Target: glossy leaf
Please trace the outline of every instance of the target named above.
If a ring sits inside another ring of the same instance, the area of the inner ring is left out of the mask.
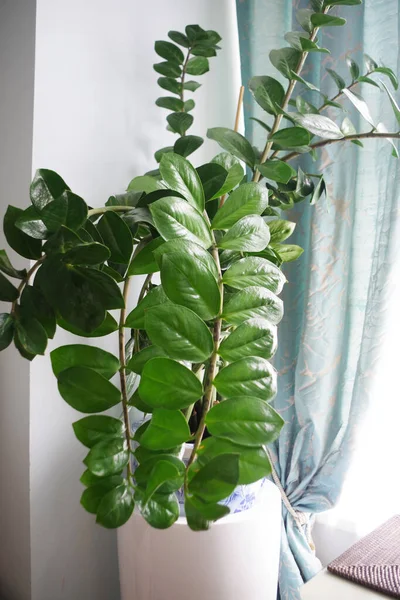
[[[120,367],[119,361],[117,357],[110,353],[97,347],[80,344],[73,344],[59,347],[52,351],[50,355],[53,372],[56,377],[63,371],[72,367],[85,367],[98,373],[107,379],[109,379],[114,376]]]
[[[192,81],[194,80],[190,81],[186,81],[184,84],[183,88],[192,92],[196,91],[200,86],[201,88],[201,84],[196,81]]]
[[[184,239],[174,239],[160,246],[154,251],[154,255],[159,265],[161,265],[161,261],[164,254],[172,253],[181,251],[194,257],[196,261],[201,263],[213,274],[216,279],[218,279],[218,270],[215,262],[209,252],[199,245]]]
[[[175,112],[180,111],[183,109],[184,105],[183,101],[181,99],[173,97],[160,97],[155,102],[157,106],[170,110]]]
[[[302,146],[307,146],[310,142],[310,135],[307,130],[301,127],[290,127],[278,131],[269,138],[278,146],[284,148],[288,148]]]
[[[214,318],[218,313],[220,309],[220,292],[214,276],[209,269],[201,263],[197,262],[193,256],[184,252],[174,252],[163,255],[161,265],[161,280],[165,293],[172,302],[186,307],[192,310],[204,320],[208,320]]]
[[[282,104],[285,93],[284,89],[280,82],[273,78],[268,76],[256,76],[251,78],[249,84],[249,88],[258,104],[266,111],[270,114],[277,114],[277,106],[281,106]]]
[[[104,527],[112,529],[119,527],[126,523],[133,513],[134,507],[133,491],[124,483],[107,493],[102,499],[97,510],[97,515],[96,522]]]
[[[183,477],[181,477],[177,468],[172,462],[160,459],[154,464],[154,465],[148,477],[143,500],[143,505],[148,502],[153,495],[157,492],[161,493],[160,489],[168,482],[176,482],[176,489],[179,489],[183,483]]]
[[[13,302],[18,299],[19,295],[19,291],[0,271],[0,301]]]
[[[360,74],[360,70],[358,64],[349,56],[347,56],[346,59],[347,64],[349,68],[351,76],[353,81],[357,80]]]
[[[273,264],[269,261],[263,258],[254,256],[248,256],[232,264],[225,272],[223,276],[223,282],[228,285],[237,289],[247,289],[248,287],[255,286],[265,287],[276,294],[280,293],[286,280],[282,272]]]
[[[21,317],[16,320],[16,331],[19,341],[26,352],[35,355],[44,355],[47,345],[47,338],[46,331],[38,320],[32,317]]]
[[[179,517],[179,505],[175,494],[154,494],[148,502],[143,507],[142,504],[143,492],[136,488],[135,497],[143,517],[153,528],[160,529],[166,529],[172,526]]]
[[[182,64],[184,61],[184,55],[182,51],[174,44],[170,42],[166,41],[156,41],[154,47],[155,50],[158,55],[168,61],[177,62],[175,63]]]
[[[228,322],[235,325],[240,325],[245,320],[255,317],[259,317],[267,319],[273,324],[279,323],[283,316],[283,304],[281,300],[271,292],[265,288],[257,287],[252,287],[247,289],[237,292],[230,297],[226,303],[223,313],[223,318]]]
[[[142,446],[151,450],[162,450],[172,448],[185,442],[190,438],[190,431],[183,413],[179,410],[175,410],[160,408],[155,408],[149,425],[141,437],[140,442]],[[153,359],[156,360],[163,360],[161,359]]]
[[[159,357],[161,358],[155,358],[147,362],[143,370],[139,388],[139,393],[144,402],[155,408],[165,408],[172,410],[185,408],[200,398],[203,393],[202,385],[198,378],[193,374],[191,370],[179,363],[171,359]],[[174,447],[178,442],[168,447]]]
[[[127,364],[127,368],[132,371],[140,375],[146,363],[153,358],[167,355],[160,347],[151,345],[144,348],[140,351],[134,354]]]
[[[67,403],[78,411],[85,413],[103,412],[121,402],[121,394],[119,390],[104,377],[97,372],[88,367],[70,367],[58,374],[58,387],[60,394]]]
[[[148,175],[140,176],[133,178],[128,186],[128,190],[135,191],[142,191],[148,193],[159,190],[163,187],[157,179]]]
[[[13,338],[14,330],[14,321],[10,314],[2,313],[0,316],[0,351],[6,349],[10,344]]]
[[[78,328],[73,326],[68,323],[63,319],[59,317],[57,320],[58,325],[64,329],[72,333],[81,337],[92,337],[90,338],[102,337],[114,332],[118,329],[118,325],[116,321],[110,313],[106,313],[106,315],[102,323],[95,329],[88,333]]]
[[[197,56],[192,58],[187,62],[186,71],[189,75],[199,76],[209,71],[209,62],[206,57]]]
[[[40,214],[41,218],[49,231],[56,231],[63,225],[75,231],[81,228],[87,220],[88,209],[84,200],[79,196],[66,189],[60,197],[50,202],[41,210]]]
[[[138,329],[143,329],[145,322],[145,310],[151,307],[164,304],[170,302],[161,285],[151,289],[150,291],[138,305],[131,311],[126,319],[125,327],[128,327]]]
[[[142,462],[135,470],[135,478],[136,482],[140,487],[145,488],[154,468],[157,467],[160,462],[169,464],[174,467],[174,472],[171,471],[171,476],[168,476],[157,488],[158,493],[168,494],[177,490],[182,486],[185,469],[185,464],[180,459],[173,455],[162,453],[153,455],[152,457]]]
[[[191,135],[185,135],[178,138],[175,143],[172,151],[181,156],[186,157],[190,155],[198,149],[202,145],[204,141],[202,137]]]
[[[274,67],[283,74],[285,78],[291,79],[291,72],[296,71],[301,57],[301,53],[299,51],[292,48],[287,47],[277,50],[271,50],[269,56],[271,62]]]
[[[271,472],[271,465],[265,448],[261,447],[244,447],[225,439],[214,437],[209,437],[202,440],[198,453],[198,463],[204,464],[216,456],[223,454],[239,454],[239,474],[238,485],[246,485],[268,476]]]
[[[223,152],[214,157],[212,161],[221,166],[229,173],[222,188],[218,192],[218,196],[215,197],[221,196],[229,192],[239,184],[242,180],[244,176],[244,171],[242,167],[237,158],[236,158],[227,152]]]
[[[30,186],[30,197],[33,205],[39,212],[48,204],[63,194],[64,191],[69,190],[69,188],[62,178],[55,172],[47,169],[46,169],[38,169]]]
[[[174,42],[186,48],[190,48],[190,43],[188,38],[187,37],[187,36],[180,32],[176,31],[169,31],[168,33],[168,37]]]
[[[228,231],[220,241],[218,245],[220,248],[248,252],[257,252],[263,250],[268,244],[270,237],[269,229],[262,218],[257,215],[249,215],[236,222]]]
[[[212,335],[209,329],[201,318],[195,313],[184,306],[172,305],[154,307],[146,311],[145,322],[145,329],[152,343],[161,348],[172,358],[178,360],[184,360],[192,362],[203,362],[208,359],[212,352],[214,347]]]
[[[180,95],[181,93],[182,86],[180,82],[173,78],[169,77],[160,77],[157,81],[158,84],[161,88],[166,90],[177,95]]]
[[[167,121],[172,131],[179,134],[181,136],[185,136],[186,132],[191,126],[194,119],[192,115],[184,112],[174,112],[167,116]]]
[[[250,168],[254,168],[255,160],[255,156],[254,151],[249,141],[240,134],[230,129],[222,127],[215,127],[217,128],[208,129],[207,133],[207,137],[217,142],[224,149],[246,163]]]
[[[228,175],[227,171],[222,167],[216,163],[207,163],[197,168],[197,172],[200,178],[204,191],[205,200],[208,201],[215,198],[218,198]]]
[[[159,200],[151,204],[150,209],[156,227],[164,239],[168,241],[173,239],[182,238],[198,244],[206,249],[212,245],[212,240],[210,231],[204,219],[201,214],[185,200],[181,200],[175,197],[167,197]]]
[[[212,222],[212,228],[225,230],[230,228],[242,218],[248,215],[261,215],[268,204],[268,189],[257,183],[252,182],[243,184],[234,190],[217,212]]]
[[[117,474],[121,472],[125,468],[128,463],[129,455],[125,438],[118,437],[104,440],[98,443],[92,447],[83,462],[93,474],[99,477],[104,477]]]
[[[225,397],[230,397],[249,396],[258,397],[266,401],[270,400],[275,396],[277,389],[277,375],[275,370],[269,362],[262,357],[250,357],[243,358],[224,367],[217,375],[214,380],[214,385],[220,394]]]
[[[154,239],[145,246],[134,258],[130,264],[128,271],[128,276],[154,273],[159,271],[159,267],[154,257],[153,252],[162,245],[166,243],[163,238],[159,237]]]
[[[296,171],[288,164],[282,161],[278,160],[269,160],[262,164],[258,164],[257,167],[261,174],[268,179],[282,183],[288,183],[290,179],[296,175]]]
[[[290,262],[298,259],[304,251],[304,249],[297,245],[287,245],[279,244],[273,247],[275,251],[276,251],[283,262]]]
[[[318,114],[318,110],[315,106],[308,102],[301,96],[300,95],[296,97],[296,102],[295,102],[298,112],[302,114]]]
[[[191,530],[196,531],[205,531],[209,529],[211,523],[220,519],[228,515],[230,511],[229,507],[216,503],[212,503],[206,502],[197,497],[191,496],[185,496],[185,514],[187,521],[187,523]]]
[[[44,240],[50,235],[50,231],[46,227],[41,218],[41,216],[34,206],[30,206],[30,207],[23,211],[15,223],[16,227],[22,231],[30,237],[40,240]]]
[[[110,251],[106,246],[97,242],[77,245],[66,251],[63,257],[63,261],[68,264],[85,266],[92,265],[98,265],[103,263],[110,258]]]
[[[278,436],[284,422],[278,413],[266,402],[258,398],[250,397],[243,397],[239,398],[232,398],[219,403],[212,408],[207,415],[206,420],[207,427],[211,434],[217,437],[229,440],[233,442],[244,446],[255,447],[273,442]]]
[[[277,328],[266,319],[258,318],[254,318],[246,321],[241,324],[223,340],[219,347],[218,352],[224,360],[231,362],[237,361],[242,358],[250,356],[265,358],[270,358],[275,354],[277,347]]]
[[[395,90],[399,89],[398,88],[398,79],[392,69],[385,67],[376,67],[372,70],[375,72],[387,75],[389,78]]]
[[[239,454],[222,454],[212,459],[208,462],[194,475],[189,484],[189,492],[207,502],[217,502],[229,496],[235,488],[239,479]]]
[[[108,477],[98,477],[93,474],[89,469],[86,469],[80,478],[80,482],[86,487],[93,486],[103,482],[107,482],[109,479],[114,481],[118,481],[117,478],[121,475],[116,475]],[[121,476],[120,483],[123,481]]]
[[[91,415],[83,418],[73,423],[73,429],[76,437],[86,447],[91,448],[98,443],[106,438],[122,438],[125,430],[123,423],[118,419],[104,415]]]
[[[176,63],[166,61],[154,64],[153,63],[153,67],[156,72],[167,77],[179,77],[182,71],[180,66]]]
[[[117,475],[109,477],[101,478],[96,478],[98,481],[83,491],[81,498],[81,504],[88,513],[96,514],[101,501],[106,494],[111,490],[119,486],[123,483],[122,477]]]
[[[109,211],[104,214],[97,225],[97,228],[100,234],[111,253],[111,257],[112,262],[124,264],[129,263],[133,249],[133,241],[131,233],[128,227],[121,217],[117,213]]]
[[[160,172],[168,187],[178,192],[195,208],[201,213],[204,209],[205,201],[203,189],[199,175],[191,164],[183,157],[174,153],[168,153],[163,156],[160,163]]]
[[[309,114],[305,115],[296,115],[296,122],[300,123],[303,127],[315,135],[325,139],[339,139],[343,138],[343,134],[340,129],[339,126],[326,116],[314,114]]]
[[[318,13],[314,13],[311,17],[311,22],[314,27],[337,26],[342,26],[346,24],[346,19],[327,14]]]
[[[11,277],[19,279],[24,279],[27,273],[26,269],[20,270],[15,269],[12,265],[5,250],[0,250],[0,271]]]
[[[303,9],[297,10],[296,15],[296,19],[299,24],[306,32],[311,33],[313,28],[313,26],[311,22],[311,16],[313,15],[314,11],[311,9],[304,8],[306,9]]]

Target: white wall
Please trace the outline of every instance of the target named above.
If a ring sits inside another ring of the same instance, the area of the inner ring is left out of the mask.
[[[13,347],[0,355],[0,565],[0,598],[7,600],[27,600],[30,596],[30,542],[29,519],[29,364],[21,359]],[[34,58],[35,0],[2,0],[0,4],[0,215],[4,213],[8,204],[22,206],[29,201],[27,192],[31,176]],[[15,264],[24,265],[24,261],[17,260],[11,250],[8,254]],[[0,226],[0,248],[6,247],[3,232]],[[0,312],[9,311],[9,304],[0,303]]]
[[[193,134],[204,134],[208,126],[232,126],[240,82],[234,0],[145,0],[37,0],[36,52],[33,169],[44,167],[58,171],[72,188],[94,206],[102,205],[110,194],[124,190],[131,178],[155,166],[152,156],[155,150],[173,142],[174,136],[165,130],[165,112],[153,103],[159,95],[167,95],[157,87],[152,64],[158,60],[153,50],[154,39],[165,39],[168,29],[180,29],[191,23],[218,30],[224,38],[221,57],[212,61],[212,72],[204,77],[204,86],[194,94],[198,106]],[[31,527],[32,549],[32,600],[117,600],[119,596],[115,534],[95,526],[93,517],[85,513],[78,504],[81,491],[79,480],[84,452],[72,434],[71,423],[80,416],[60,399],[47,357],[35,359],[31,369],[30,397],[31,401]],[[54,342],[58,346],[70,339],[67,334],[60,334]],[[207,155],[217,154],[217,146],[210,142]],[[207,149],[198,153],[197,165],[205,160]]]

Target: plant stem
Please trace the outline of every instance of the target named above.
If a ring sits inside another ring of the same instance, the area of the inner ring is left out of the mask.
[[[102,214],[106,212],[125,212],[133,210],[134,207],[130,206],[122,205],[121,206],[117,205],[115,206],[107,206],[88,210],[88,217],[99,214]]]
[[[182,68],[181,81],[181,87],[180,98],[183,103],[184,101],[184,87],[186,72],[188,62],[190,57],[191,49],[189,47],[185,61]],[[184,107],[182,107],[181,112],[185,112]]]
[[[18,287],[18,298],[12,303],[11,314],[14,314],[15,312],[19,296],[25,287],[28,284],[31,277],[38,268],[43,262],[45,260],[46,256],[42,256],[41,258],[36,261],[32,267],[28,270],[26,275],[24,279],[23,279]]]
[[[310,146],[313,149],[317,149],[329,145],[340,142],[363,139],[372,138],[389,138],[400,139],[400,132],[393,133],[391,132],[386,133],[376,132],[368,132],[366,133],[356,134],[337,139],[323,140],[314,144]],[[294,152],[284,155],[280,160],[286,162],[295,158],[301,154]]]
[[[343,94],[343,90],[340,90],[337,94],[322,105],[321,106],[318,110],[319,112],[323,110],[328,107],[329,107],[329,103],[327,102],[336,102]],[[345,89],[350,90],[361,82],[357,81],[353,81],[350,85],[343,89]],[[368,77],[372,72],[368,71],[364,76],[364,77]]]
[[[234,131],[238,133],[240,117],[243,101],[244,91],[245,89],[243,85],[240,87],[237,105],[236,115],[235,118]],[[219,203],[219,207],[221,207],[224,203],[228,195],[229,194],[224,194],[220,199]]]
[[[122,308],[120,312],[119,331],[119,358],[121,366],[119,370],[124,420],[125,426],[125,433],[129,455],[129,459],[127,467],[127,474],[128,480],[130,483],[132,478],[131,461],[131,454],[132,450],[131,445],[131,436],[129,416],[128,401],[125,366],[126,361],[125,348],[125,330],[126,308],[130,282],[130,278],[128,276],[124,282],[123,292],[124,304],[124,308]]]
[[[273,144],[273,140],[270,139],[279,129],[283,116],[281,113],[275,116],[274,122],[262,155],[260,161],[262,165],[267,159]],[[291,79],[282,103],[281,109],[285,112],[297,82],[295,79]],[[306,59],[308,55],[308,51],[303,51],[299,60],[299,62],[294,72],[297,76],[301,73]],[[315,41],[319,27],[314,27],[309,37],[310,41]],[[256,169],[253,176],[253,181],[258,182],[262,174]],[[328,6],[323,12],[325,14],[329,11]]]

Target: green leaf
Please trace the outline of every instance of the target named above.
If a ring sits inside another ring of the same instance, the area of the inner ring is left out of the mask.
[[[173,303],[185,306],[191,309],[204,320],[208,320],[214,318],[218,313],[220,309],[220,292],[214,276],[209,269],[201,263],[197,262],[193,256],[184,252],[176,252],[163,255],[161,265],[161,281],[165,292],[168,297]]]
[[[229,298],[224,308],[223,314],[223,318],[228,322],[235,325],[241,325],[244,320],[255,317],[259,317],[267,319],[273,324],[279,323],[283,316],[283,304],[280,299],[267,289],[259,287],[252,287],[237,292]]]
[[[202,137],[191,135],[186,136],[182,136],[177,139],[175,143],[172,151],[184,157],[188,156],[194,152],[202,145],[204,141]]]
[[[165,243],[161,236],[150,241],[134,258],[130,264],[128,271],[129,276],[154,273],[160,270],[152,252]]]
[[[337,26],[342,26],[346,24],[346,19],[334,16],[327,14],[318,13],[314,13],[311,17],[311,22],[314,27]]]
[[[24,279],[27,273],[26,269],[20,270],[15,269],[12,265],[5,250],[0,250],[0,271],[11,277],[19,279]]]
[[[392,147],[392,156],[396,158],[399,158],[399,153],[396,146],[391,138],[385,138],[390,144]],[[388,131],[386,127],[383,123],[378,123],[376,127],[376,130],[381,133],[387,133]],[[360,140],[353,140],[354,144],[354,141],[358,141]],[[360,141],[361,146],[362,146],[361,142]]]
[[[168,37],[174,42],[186,48],[190,48],[190,43],[188,38],[182,33],[177,31],[173,31],[173,30],[168,32]]]
[[[193,374],[191,370],[179,363],[171,359],[159,357],[161,358],[155,358],[147,362],[143,370],[139,388],[140,397],[153,408],[166,408],[170,410],[185,408],[199,399],[203,393],[202,385],[198,378]],[[171,444],[171,448],[178,443]]]
[[[145,310],[151,307],[170,302],[161,285],[151,289],[150,291],[138,305],[131,311],[126,319],[125,327],[128,327],[138,329],[143,329],[145,322]]]
[[[272,247],[276,251],[283,262],[290,262],[298,259],[305,250],[299,246],[295,245],[287,245],[279,244]]]
[[[140,444],[144,447],[154,451],[168,449],[184,443],[190,438],[190,432],[189,427],[183,414],[180,410],[176,410],[161,408],[155,408],[149,425],[141,437]],[[167,359],[153,359],[154,361],[161,360],[169,360]]]
[[[326,116],[314,114],[308,114],[306,115],[296,115],[296,122],[300,123],[303,127],[315,135],[325,139],[340,139],[344,137],[338,125]]]
[[[266,402],[258,398],[250,397],[243,397],[239,398],[232,398],[219,403],[212,408],[207,414],[206,421],[207,427],[211,434],[217,437],[230,440],[234,443],[240,444],[244,446],[255,447],[266,444],[270,444],[278,437],[284,422],[278,413]]]
[[[175,197],[168,197],[158,200],[150,205],[150,211],[154,220],[155,226],[164,239],[168,241],[173,239],[182,238],[198,244],[207,250],[212,244],[212,239],[209,227],[200,213],[186,201]]]
[[[295,102],[298,112],[302,114],[318,114],[318,109],[313,105],[306,101],[302,96],[298,95],[296,98],[296,102]]]
[[[30,186],[30,198],[33,205],[39,212],[48,204],[63,194],[63,192],[70,189],[61,177],[56,172],[45,169],[38,169]]]
[[[250,117],[250,120],[252,120],[256,122],[265,130],[269,132],[271,132],[271,127],[259,119],[252,117]]]
[[[368,55],[369,54],[364,54],[364,58],[367,69],[368,72],[372,72],[378,65],[375,60]]]
[[[195,208],[200,212],[204,211],[205,202],[203,189],[199,175],[191,164],[183,157],[174,153],[168,153],[163,156],[160,165],[160,172],[164,180],[170,188],[178,192]]]
[[[77,245],[66,251],[63,257],[64,262],[71,265],[80,265],[84,266],[89,265],[100,265],[110,258],[110,251],[106,246],[97,242]]]
[[[268,245],[270,237],[269,229],[262,218],[257,215],[249,215],[236,222],[221,239],[218,245],[219,248],[243,251],[243,252],[250,251],[257,252],[262,250]]]
[[[45,330],[39,321],[35,318],[21,317],[16,320],[16,331],[18,335],[18,338],[24,350],[29,353],[35,355],[44,355],[47,345],[47,336]]]
[[[276,371],[268,361],[263,358],[250,356],[243,358],[226,366],[218,373],[213,382],[215,387],[222,396],[229,397],[249,396],[258,397],[266,401],[270,400],[275,396],[277,388],[277,378]]]
[[[142,176],[139,176],[132,179],[128,186],[128,190],[133,190],[142,191],[148,193],[162,189],[162,187],[159,181],[153,177],[146,175]]]
[[[286,220],[277,220],[269,221],[268,225],[270,230],[271,238],[271,243],[275,243],[280,242],[285,240],[291,236],[297,224]],[[271,291],[276,291],[272,290],[270,287]]]
[[[86,203],[82,198],[66,189],[61,196],[47,204],[40,212],[40,216],[49,231],[57,231],[63,225],[75,231],[81,228],[87,220],[88,210]]]
[[[132,255],[133,247],[133,240],[129,228],[123,220],[117,213],[109,211],[104,214],[97,225],[97,228],[105,244],[109,249],[111,253],[110,259],[114,262],[122,264],[128,264]]]
[[[228,128],[220,127],[212,128],[207,130],[207,137],[215,141],[224,149],[243,161],[252,169],[254,168],[255,160],[256,160],[254,151],[249,141],[240,134]]]
[[[184,110],[185,112],[189,112],[194,109],[195,105],[195,103],[193,99],[190,99],[184,102]],[[192,136],[195,137],[197,136]]]
[[[348,136],[357,134],[356,129],[353,124],[348,117],[345,117],[342,122],[341,129],[342,132],[344,136]]]
[[[122,526],[128,521],[132,514],[134,509],[133,491],[124,483],[107,493],[102,499],[98,508],[96,522],[104,527],[112,529]]]
[[[60,316],[57,321],[58,325],[64,329],[72,333],[81,337],[92,337],[90,338],[102,337],[114,332],[118,329],[118,325],[115,319],[111,315],[110,313],[106,313],[106,315],[102,323],[95,329],[89,333],[82,330],[73,326],[68,323],[63,319]]]
[[[267,476],[271,473],[271,466],[267,452],[264,447],[246,447],[235,444],[228,440],[215,437],[207,437],[209,438],[203,439],[198,451],[198,458],[197,460],[199,464],[204,464],[216,456],[223,454],[239,454],[239,474],[238,485],[247,485]]]
[[[350,101],[355,107],[357,110],[369,124],[374,126],[374,121],[371,115],[367,104],[362,97],[347,89],[343,89],[343,94],[345,94]]]
[[[176,466],[172,462],[160,459],[155,464],[149,476],[143,499],[143,505],[148,502],[153,495],[169,481],[176,481],[176,489],[179,489],[183,483],[183,477],[179,477],[179,472]]]
[[[50,232],[46,227],[41,219],[40,213],[36,210],[34,206],[30,206],[30,207],[23,211],[22,213],[15,223],[16,227],[25,233],[29,236],[33,238],[41,240],[45,239],[49,236]]]
[[[349,56],[347,56],[346,59],[347,64],[349,68],[353,83],[360,75],[360,69],[357,63]]]
[[[167,354],[159,347],[151,345],[146,347],[137,353],[134,354],[127,364],[127,368],[132,371],[140,375],[146,363],[153,358],[157,357],[161,357]],[[130,402],[133,400],[131,398]],[[172,307],[172,305],[169,306]]]
[[[260,257],[252,256],[248,256],[232,264],[225,272],[223,278],[223,282],[228,285],[237,289],[247,289],[248,287],[255,286],[265,287],[276,294],[280,293],[286,280],[282,272],[271,262]],[[288,223],[286,220],[282,223]]]
[[[81,504],[88,513],[96,514],[101,501],[106,494],[110,491],[123,483],[123,478],[118,475],[104,478],[96,478],[98,481],[83,491],[81,498]]]
[[[234,491],[239,479],[239,454],[222,454],[212,459],[197,472],[191,480],[189,484],[189,492],[202,499],[207,502],[217,502],[227,497]]]
[[[4,217],[3,226],[5,236],[8,243],[11,248],[23,257],[31,259],[38,259],[41,255],[41,248],[42,244],[40,240],[36,239],[33,239],[16,227],[15,223],[19,219],[23,212],[21,209],[9,205]]]
[[[90,450],[83,462],[93,474],[99,477],[104,477],[120,473],[128,463],[129,459],[129,454],[125,438],[110,438],[97,443]]]
[[[388,76],[395,90],[399,89],[398,88],[398,79],[396,75],[394,73],[392,69],[385,67],[375,67],[373,72],[376,72],[384,74]]]
[[[158,150],[154,153],[154,157],[158,163],[161,161],[163,155],[170,152],[173,152],[173,147],[171,146],[167,146],[169,147],[165,147]],[[146,197],[148,196],[144,196],[144,200]]]
[[[332,78],[336,84],[339,90],[340,91],[341,91],[346,88],[346,84],[343,78],[337,73],[333,70],[328,68],[326,70]]]
[[[169,125],[173,132],[177,133],[181,136],[185,135],[187,130],[191,127],[194,119],[192,115],[184,112],[174,112],[167,116],[167,121]]]
[[[229,507],[215,503],[210,504],[205,502],[199,498],[185,496],[185,514],[187,521],[187,523],[191,530],[196,531],[204,531],[208,530],[210,526],[210,522],[216,521],[229,514],[230,510]]]
[[[309,90],[320,92],[319,88],[318,88],[314,85],[311,83],[307,81],[302,77],[293,71],[291,73],[291,79],[293,79],[301,83],[306,86]]]
[[[268,179],[282,183],[288,183],[292,177],[296,176],[296,172],[291,166],[284,162],[276,159],[277,160],[268,160],[261,164],[257,165],[257,169],[259,170],[262,175]]]
[[[333,6],[345,5],[348,6],[353,6],[362,4],[362,0],[325,0],[324,3],[324,7]]]
[[[227,230],[244,217],[250,215],[261,215],[268,204],[268,190],[260,184],[252,182],[241,185],[232,192],[226,201],[218,210],[212,222],[212,228]]]
[[[170,42],[166,41],[156,41],[154,48],[156,52],[160,57],[165,59],[165,60],[181,64],[184,62],[184,55],[182,51],[174,44]]]
[[[14,321],[12,315],[3,312],[0,316],[0,351],[6,349],[10,344],[13,338],[14,330]]]
[[[182,71],[180,66],[174,62],[170,62],[166,61],[167,62],[162,62],[153,64],[153,69],[158,73],[167,77],[171,77],[175,78],[180,76]]]
[[[116,482],[118,477],[120,478],[120,484],[123,481],[120,475],[116,475],[108,477],[98,477],[91,473],[89,469],[86,469],[80,478],[80,482],[86,487],[93,486],[104,482],[106,485],[108,481],[112,481]]]
[[[375,81],[368,77],[364,76],[359,76],[358,78],[358,82],[364,82],[379,88],[379,86]]]
[[[273,78],[268,76],[256,76],[251,78],[249,84],[249,88],[253,95],[256,102],[267,112],[274,115],[277,114],[277,106],[282,106],[285,91],[280,82]]]
[[[184,84],[183,88],[192,92],[195,92],[200,86],[201,88],[201,84],[196,81],[186,81]]]
[[[107,379],[111,379],[121,367],[118,358],[112,354],[97,347],[80,344],[73,344],[59,347],[52,351],[50,354],[53,372],[56,377],[63,371],[72,367],[83,367],[91,369],[95,371]]]
[[[153,528],[160,529],[166,529],[172,526],[179,517],[179,505],[175,494],[166,495],[164,494],[154,494],[150,500],[142,506],[143,493],[140,489],[136,489],[135,494],[135,498],[138,504],[143,517]]]
[[[19,291],[0,271],[0,301],[13,302],[18,299],[19,295]]]
[[[91,448],[98,443],[106,438],[122,438],[125,430],[123,423],[118,419],[109,416],[101,415],[91,415],[83,418],[73,423],[73,429],[76,437],[86,447]]]
[[[307,52],[319,52],[327,54],[330,54],[330,51],[326,48],[319,47],[316,43],[307,38],[303,37],[300,37],[299,41],[300,41],[301,50]]]
[[[189,75],[194,75],[196,76],[201,75],[209,71],[209,63],[208,59],[202,56],[197,56],[192,58],[187,62],[186,71]]]
[[[87,367],[71,367],[58,374],[58,387],[60,394],[67,403],[78,411],[85,413],[90,413],[101,412],[110,408],[121,402],[121,394],[119,390],[104,377],[97,372]]]
[[[301,58],[301,52],[292,48],[286,47],[278,50],[271,50],[269,54],[270,61],[275,68],[279,71],[288,79],[292,79],[291,72],[296,71]]]
[[[160,77],[157,81],[158,84],[161,88],[179,96],[181,93],[182,88],[182,84],[180,82],[173,78],[169,77]]]
[[[212,162],[218,164],[224,168],[228,173],[228,175],[222,188],[217,192],[221,196],[229,192],[237,186],[242,180],[244,176],[244,171],[238,160],[228,152],[224,152],[219,154],[214,158],[213,158]]]
[[[311,5],[315,12],[322,12],[324,7],[324,0],[311,0]]]
[[[304,8],[306,9],[303,9],[297,10],[296,15],[296,19],[299,24],[306,32],[311,33],[313,29],[313,26],[311,20],[311,16],[313,15],[314,11],[311,9]]]
[[[284,148],[288,148],[302,146],[307,146],[310,142],[311,137],[307,130],[301,127],[290,127],[278,131],[269,138],[278,146]]]
[[[147,414],[151,414],[153,411],[152,407],[151,407],[144,402],[142,400],[139,395],[138,391],[136,390],[130,398],[128,404],[136,408],[140,411],[147,415]],[[149,360],[152,358],[154,357],[150,357]],[[141,353],[138,353],[136,356]]]
[[[209,252],[199,245],[184,239],[176,239],[165,243],[157,248],[154,252],[155,258],[159,265],[161,265],[162,256],[165,254],[177,252],[181,251],[194,257],[196,261],[202,263],[214,276],[217,280],[219,275],[215,262]]]
[[[32,286],[26,285],[22,293],[20,300],[20,314],[28,318],[33,317],[39,321],[46,333],[47,337],[52,338],[54,337],[56,329],[56,316],[54,311],[38,288]]]
[[[221,342],[218,352],[225,361],[233,362],[245,357],[251,356],[265,358],[270,358],[275,354],[277,347],[277,331],[276,326],[272,325],[269,321],[261,318],[254,318],[246,321],[240,325]]]
[[[161,348],[172,358],[178,360],[184,360],[196,363],[203,362],[208,359],[212,352],[214,347],[212,335],[210,331],[202,319],[195,313],[184,306],[172,305],[155,307],[146,311],[145,322],[146,331],[152,343]]]
[[[155,454],[150,451],[153,455],[145,461],[141,461],[139,466],[135,470],[135,482],[142,488],[146,486],[154,468],[161,462],[166,463],[174,467],[175,473],[171,477],[166,479],[158,489],[158,493],[164,494],[168,494],[177,490],[182,486],[185,469],[185,464],[180,459],[173,455],[163,453],[159,454]]]
[[[388,96],[394,113],[397,121],[400,125],[400,109],[395,99],[383,81],[381,81],[381,83]]]
[[[200,178],[204,191],[205,200],[208,201],[219,197],[220,191],[224,184],[228,175],[227,171],[222,167],[216,163],[207,163],[197,168],[197,172]]]
[[[184,105],[183,101],[181,99],[173,97],[160,97],[155,102],[158,107],[166,108],[167,109],[175,112],[180,111],[183,109]]]

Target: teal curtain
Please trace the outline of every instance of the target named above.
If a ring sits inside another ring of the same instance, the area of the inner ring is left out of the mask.
[[[274,362],[279,372],[279,391],[274,403],[286,422],[283,432],[273,451],[276,471],[292,507],[298,512],[302,525],[283,507],[281,564],[279,588],[281,600],[299,599],[299,588],[322,567],[315,556],[308,533],[314,515],[333,507],[338,500],[359,427],[371,401],[369,394],[381,337],[384,333],[385,313],[392,265],[399,252],[399,162],[391,157],[391,146],[385,140],[365,141],[363,150],[350,143],[327,146],[319,154],[317,163],[302,159],[302,168],[309,172],[324,169],[330,198],[314,207],[303,203],[286,216],[298,225],[290,241],[306,248],[303,257],[285,269],[288,282],[284,291],[285,317],[279,328],[279,350]],[[304,76],[332,98],[338,89],[325,70],[326,66],[335,70],[351,83],[345,60],[346,52],[361,64],[363,52],[399,73],[399,0],[365,0],[362,6],[342,7],[336,12],[347,19],[346,27],[325,28],[320,35],[320,45],[331,49],[331,54],[312,54],[307,60]],[[243,82],[246,86],[251,76],[268,74],[281,79],[268,60],[269,50],[287,45],[283,37],[286,31],[298,29],[295,19],[296,10],[307,6],[306,2],[295,0],[237,0],[237,7]],[[377,122],[384,122],[389,131],[398,131],[398,126],[385,94],[375,87],[363,83],[360,90]],[[259,149],[265,144],[265,131],[249,117],[268,118],[247,93],[244,104],[246,133]],[[331,108],[328,115],[340,124],[346,113],[359,131],[367,131],[369,127],[347,102],[342,101],[348,113]],[[304,96],[318,106],[322,102],[318,93],[309,92]],[[300,83],[298,91],[305,92]]]

